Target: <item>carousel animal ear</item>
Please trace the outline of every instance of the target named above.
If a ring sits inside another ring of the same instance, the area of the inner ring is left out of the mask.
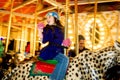
[[[114,47],[119,51],[120,51],[120,42],[116,40],[114,43]]]
[[[115,42],[119,45],[120,45],[120,42],[116,40]]]
[[[115,48],[119,51],[120,51],[120,42],[116,40],[114,44]],[[117,59],[117,64],[120,65],[120,54],[118,54]]]

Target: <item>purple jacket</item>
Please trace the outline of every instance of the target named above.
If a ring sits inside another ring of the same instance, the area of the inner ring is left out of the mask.
[[[64,50],[62,46],[61,48],[62,41],[63,43],[64,35],[64,34],[62,30],[60,30],[62,29],[54,25],[51,26],[47,25],[43,30],[43,41],[42,42],[44,43],[49,42],[49,44],[40,51],[40,53],[39,57],[45,60],[53,59],[58,53],[64,53]]]

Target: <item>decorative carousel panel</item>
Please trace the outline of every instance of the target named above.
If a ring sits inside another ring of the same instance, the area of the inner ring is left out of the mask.
[[[86,40],[86,47],[88,47],[90,49],[97,50],[112,44],[114,40],[118,37],[119,30],[118,29],[119,25],[118,24],[119,12],[117,11],[110,11],[106,12],[101,12],[97,13],[95,21],[94,18],[94,14],[92,13],[83,13],[79,14],[78,18],[79,34],[83,34],[85,36]],[[93,30],[93,28],[94,26],[95,27],[94,29],[96,30]],[[96,27],[95,25],[94,23],[96,23]],[[94,32],[94,36],[93,35]],[[94,39],[92,38],[94,37]]]
[[[115,40],[119,40],[120,42],[120,32],[119,27],[120,29],[120,22],[119,24],[120,18],[120,12],[118,11],[107,11],[103,12],[99,12],[96,14],[96,18],[94,21],[94,13],[79,13],[78,16],[78,26],[79,28],[78,33],[84,35],[86,39],[86,47],[90,49],[97,50],[103,48],[112,44],[113,44],[114,39]],[[75,40],[75,26],[76,28],[74,21],[75,23],[75,14],[70,14],[68,20],[68,36],[72,41],[71,49],[72,48],[74,48]],[[62,22],[64,26],[65,24],[65,16],[61,16],[61,22]],[[93,31],[93,28],[95,25],[94,23],[96,23],[96,26]],[[94,32],[94,37],[93,35]]]

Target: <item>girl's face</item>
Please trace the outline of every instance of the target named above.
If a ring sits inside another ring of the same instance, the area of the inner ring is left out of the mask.
[[[52,25],[55,24],[55,18],[52,16],[47,16],[47,21],[48,25]]]

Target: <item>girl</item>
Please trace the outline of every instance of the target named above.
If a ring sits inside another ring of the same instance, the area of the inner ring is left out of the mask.
[[[46,60],[53,59],[58,61],[58,64],[56,66],[54,71],[53,72],[50,76],[50,80],[63,80],[66,72],[69,60],[68,57],[67,58],[64,54],[64,48],[65,47],[61,46],[64,41],[63,38],[64,40],[64,29],[59,20],[59,17],[57,13],[55,12],[51,12],[47,13],[47,24],[43,29],[43,33],[42,31],[43,36],[42,43],[50,42],[49,43],[49,44],[40,51],[40,53],[39,57],[43,59],[44,60]],[[41,27],[41,25],[38,25],[38,27]]]

